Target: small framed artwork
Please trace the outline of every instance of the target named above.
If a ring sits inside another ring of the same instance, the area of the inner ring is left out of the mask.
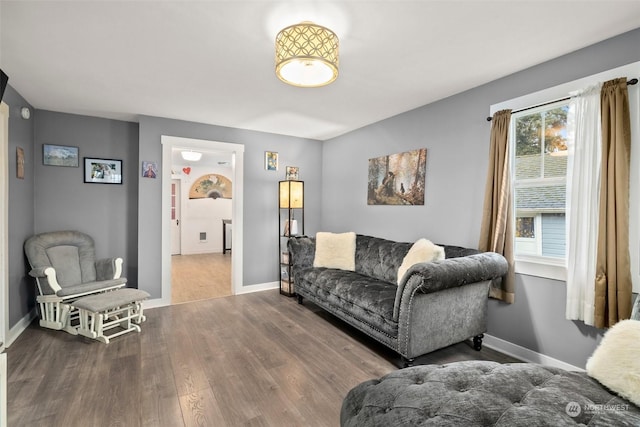
[[[298,167],[290,166],[286,166],[286,180],[298,180],[299,178],[299,169]]]
[[[157,164],[156,162],[148,161],[142,161],[142,177],[149,178],[157,178]]]
[[[269,171],[277,171],[278,169],[278,153],[276,152],[269,151],[265,151],[265,169]]]
[[[121,184],[122,184],[122,160],[109,159],[93,158],[84,157],[84,183]]]
[[[16,150],[16,175],[18,179],[24,179],[24,165],[25,161],[24,156],[24,149],[21,147],[17,147]]]
[[[75,167],[79,167],[79,147],[48,144],[43,144],[43,164],[52,166]]]

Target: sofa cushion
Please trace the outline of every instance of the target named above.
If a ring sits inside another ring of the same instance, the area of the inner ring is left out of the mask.
[[[397,272],[405,256],[413,243],[400,242],[396,242],[379,238],[361,235],[358,234],[356,244],[355,271],[363,275],[367,276],[393,284],[397,284]]]
[[[319,232],[316,235],[314,267],[319,267],[334,268],[343,270],[354,271],[355,267],[356,233],[351,232],[341,233]]]
[[[587,362],[586,369],[588,374],[616,393],[640,406],[640,320],[624,320],[617,323],[606,332],[601,342]]]
[[[397,322],[393,322],[393,312],[396,290],[396,286],[387,282],[374,279],[355,272],[336,269],[318,268],[313,267],[300,271],[296,277],[296,288],[303,288],[316,299],[330,305],[334,309],[357,319],[388,335],[397,336]]]
[[[415,264],[423,262],[430,262],[445,259],[445,250],[443,247],[435,245],[429,240],[422,238],[417,241],[413,244],[404,258],[398,270],[397,279],[397,283],[399,284],[404,275],[409,268]]]

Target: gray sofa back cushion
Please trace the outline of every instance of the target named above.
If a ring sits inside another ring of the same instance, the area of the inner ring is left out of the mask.
[[[375,237],[357,234],[356,238],[355,271],[363,275],[394,284],[397,282],[397,272],[405,256],[414,242],[396,242]],[[292,253],[293,263],[298,269],[312,267],[315,253],[315,237],[299,237],[291,239],[288,244]],[[455,246],[439,245],[444,247],[446,258],[455,258],[481,253],[477,250]]]
[[[355,265],[355,271],[361,274],[391,283],[397,282],[397,272],[405,256],[412,245],[412,243],[397,242],[369,236],[357,235],[356,240]]]

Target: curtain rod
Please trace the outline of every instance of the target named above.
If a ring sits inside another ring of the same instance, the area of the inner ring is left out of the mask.
[[[570,95],[569,97],[567,97],[539,104],[524,108],[512,111],[512,113],[516,113],[528,110],[535,108],[544,106],[571,99]],[[638,83],[638,80],[639,79],[635,78],[628,81],[627,80],[627,85],[634,85]],[[485,120],[490,121],[492,121],[492,117],[490,116]]]

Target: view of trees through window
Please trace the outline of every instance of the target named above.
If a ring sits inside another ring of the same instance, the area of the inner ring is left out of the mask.
[[[565,254],[565,228],[567,145],[567,116],[570,105],[565,101],[514,114],[512,118],[511,142],[515,150],[515,176],[516,246],[516,254],[523,255],[545,256],[563,258]]]

